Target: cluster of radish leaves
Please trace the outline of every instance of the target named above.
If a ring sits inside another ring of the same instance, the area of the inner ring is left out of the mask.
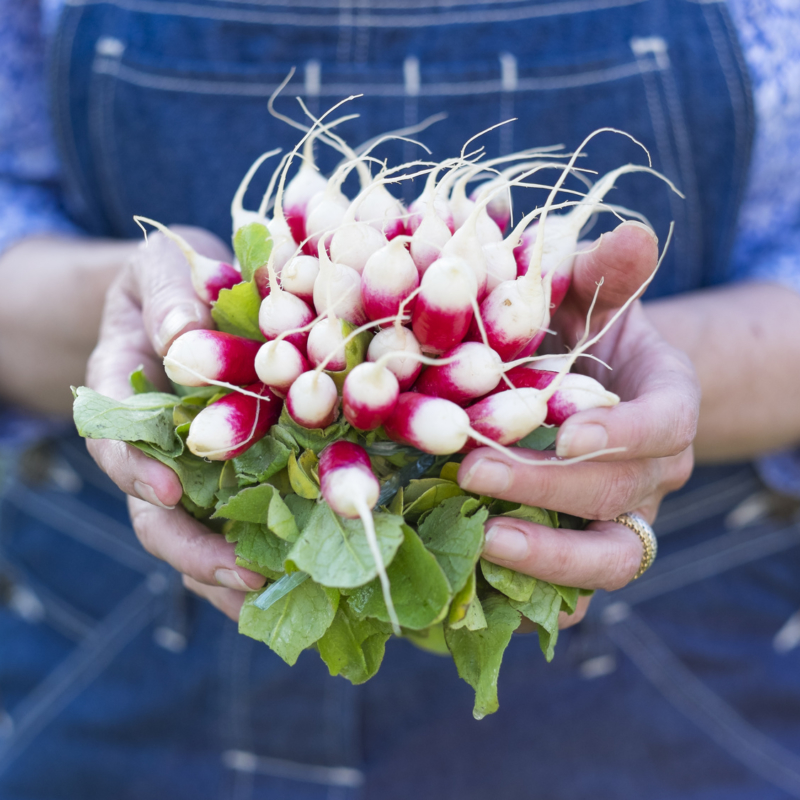
[[[237,564],[267,577],[267,588],[248,594],[241,613],[239,631],[265,643],[291,666],[308,647],[316,649],[332,673],[360,684],[378,671],[392,628],[362,522],[338,517],[318,494],[317,455],[331,442],[347,439],[365,446],[383,490],[373,519],[403,636],[424,649],[452,656],[459,674],[475,691],[474,717],[479,718],[498,710],[497,681],[503,653],[523,617],[537,624],[542,651],[550,661],[557,640],[559,612],[574,612],[580,590],[551,584],[496,565],[480,557],[484,543],[484,524],[490,515],[507,515],[558,528],[559,515],[542,509],[470,494],[456,484],[459,456],[435,457],[390,441],[379,430],[364,436],[342,419],[322,431],[302,428],[284,411],[267,436],[230,461],[205,461],[184,448],[190,422],[201,409],[227,392],[216,387],[189,388],[173,384],[174,394],[158,392],[139,369],[130,377],[134,395],[123,401],[110,399],[84,387],[75,390],[74,419],[82,437],[124,440],[175,470],[184,488],[183,505],[189,512],[235,544]],[[220,330],[259,340],[258,313],[260,299],[252,279],[254,268],[269,256],[270,240],[263,225],[254,222],[240,229],[234,243],[244,282],[222,291],[211,312]],[[331,374],[338,383],[362,359],[371,334],[365,333],[349,342],[345,371]],[[555,441],[555,429],[539,428],[519,445],[544,450]]]

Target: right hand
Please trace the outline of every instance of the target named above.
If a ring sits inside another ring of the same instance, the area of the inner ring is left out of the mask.
[[[166,391],[171,391],[161,362],[173,341],[185,331],[214,327],[209,308],[197,298],[192,286],[189,265],[177,247],[159,232],[148,236],[148,244],[139,247],[108,291],[98,343],[87,365],[87,385],[101,394],[122,400],[133,393],[127,377],[142,364],[149,380]],[[86,446],[97,463],[128,496],[132,525],[144,548],[183,574],[185,586],[202,595],[236,621],[246,592],[263,587],[265,580],[261,575],[237,566],[233,543],[207,529],[179,505],[184,490],[175,472],[128,444],[118,441],[89,439]],[[213,234],[198,228],[176,226],[175,230],[203,255],[228,261],[232,260],[228,248]]]

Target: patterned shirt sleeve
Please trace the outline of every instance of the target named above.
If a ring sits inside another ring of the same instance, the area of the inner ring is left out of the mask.
[[[748,184],[740,216],[730,275],[732,280],[754,280],[776,281],[800,292],[800,129],[800,4],[794,0],[727,0],[738,33],[752,81],[757,124]]]
[[[59,167],[50,125],[45,84],[45,50],[46,28],[53,18],[51,2],[45,2],[44,13],[39,0],[0,0],[0,254],[18,240],[36,234],[53,233],[80,234],[80,229],[69,218],[62,206],[59,185]]]

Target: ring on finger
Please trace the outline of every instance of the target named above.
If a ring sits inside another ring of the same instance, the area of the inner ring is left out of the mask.
[[[656,536],[652,528],[646,520],[636,513],[623,513],[612,521],[624,525],[636,533],[642,543],[643,549],[643,553],[642,560],[638,569],[632,580],[639,578],[653,563],[656,557],[658,548]]]

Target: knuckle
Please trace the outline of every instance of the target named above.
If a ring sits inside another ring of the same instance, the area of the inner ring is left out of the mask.
[[[643,554],[642,548],[637,537],[631,532],[626,530],[636,542],[621,541],[615,548],[614,552],[610,557],[609,567],[599,587],[607,591],[614,591],[622,588],[628,584],[639,569]]]
[[[638,493],[641,481],[641,470],[637,462],[619,462],[606,472],[606,480],[601,484],[599,496],[597,500],[595,517],[603,520],[610,520],[629,510],[633,499]]]

